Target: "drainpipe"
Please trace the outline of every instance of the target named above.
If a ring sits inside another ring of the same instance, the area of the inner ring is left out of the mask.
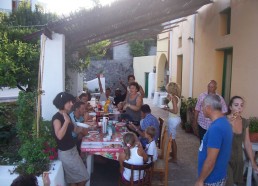
[[[172,45],[173,35],[173,31],[170,31],[169,34],[169,74],[170,72],[169,77],[170,80],[169,81],[172,79]]]
[[[191,34],[189,38],[187,39],[190,40],[190,69],[189,84],[190,82],[189,87],[189,97],[192,97],[193,95],[193,78],[194,62],[194,52],[195,48],[194,47],[195,26],[195,22],[196,20],[195,15],[193,15],[193,19],[191,23]]]

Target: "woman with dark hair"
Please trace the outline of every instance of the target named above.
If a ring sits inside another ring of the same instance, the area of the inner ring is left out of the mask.
[[[129,85],[127,89],[128,89],[128,92],[130,92],[130,83],[135,82],[137,82],[135,80],[135,76],[133,75],[128,75],[128,83]],[[138,91],[141,95],[143,98],[145,95],[145,93],[141,85],[137,84],[139,85],[139,90]]]
[[[128,96],[127,96],[125,101],[119,105],[120,109],[123,108],[124,111],[125,109],[125,113],[120,117],[127,119],[136,123],[139,124],[141,119],[141,109],[140,111],[143,101],[142,97],[139,93],[138,95],[139,87],[138,83],[134,82],[133,82],[129,84],[130,90],[130,92]]]
[[[70,119],[69,114],[75,100],[75,99],[72,95],[65,92],[62,92],[57,95],[53,101],[53,103],[59,111],[53,116],[52,120],[52,124],[54,131],[54,137],[57,143],[58,151],[58,157],[61,161],[63,166],[66,181],[69,185],[73,185],[84,186],[86,182],[89,178],[89,175],[83,162],[76,148],[75,142],[72,136],[72,131],[77,132],[77,127],[74,126]]]
[[[14,179],[11,185],[12,186],[38,186],[38,181],[36,176],[32,175],[20,175],[15,179]],[[45,186],[50,186],[50,181],[49,177],[48,172],[43,172],[42,176],[43,184]]]
[[[228,167],[228,176],[226,184],[227,186],[231,186],[235,184],[239,185],[243,184],[243,170],[244,166],[243,157],[243,150],[242,143],[243,145],[247,155],[251,162],[252,166],[255,171],[258,171],[256,163],[254,159],[251,142],[250,143],[249,132],[249,125],[248,120],[244,118],[241,116],[243,111],[244,105],[244,101],[242,97],[238,96],[233,96],[235,97],[232,97],[229,103],[227,117],[230,122],[232,126],[233,134],[232,148],[231,152],[231,156]]]

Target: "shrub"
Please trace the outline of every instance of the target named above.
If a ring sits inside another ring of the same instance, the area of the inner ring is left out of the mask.
[[[18,99],[18,117],[17,130],[18,136],[21,142],[21,147],[19,150],[19,154],[22,158],[24,160],[20,162],[15,170],[17,172],[20,174],[30,174],[39,175],[43,172],[49,170],[50,160],[54,155],[54,157],[58,156],[55,154],[56,150],[54,150],[56,146],[55,142],[52,136],[52,129],[50,121],[44,121],[40,120],[40,124],[39,137],[37,137],[36,130],[35,116],[36,100],[36,93],[27,92],[20,92]]]
[[[15,102],[12,102],[8,103],[0,103],[0,142],[1,144],[5,144],[9,143],[11,139],[15,134],[16,132],[15,127],[16,121],[17,123],[17,118],[15,114],[15,111],[17,107],[17,105]]]
[[[257,133],[258,131],[258,118],[256,117],[251,117],[249,118],[250,122],[249,127],[249,132],[252,133]]]

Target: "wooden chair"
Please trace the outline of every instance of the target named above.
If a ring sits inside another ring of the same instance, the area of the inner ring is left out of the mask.
[[[168,184],[168,164],[169,156],[171,149],[172,140],[172,136],[171,136],[168,141],[166,147],[166,151],[164,155],[163,159],[158,158],[154,165],[153,173],[157,173],[162,175],[161,176],[163,177],[163,182],[165,186],[169,185]]]
[[[164,155],[165,148],[165,144],[167,137],[167,126],[164,126],[164,128],[162,132],[161,140],[161,144],[159,149],[158,150],[158,157],[161,159],[163,159]]]
[[[164,119],[163,120],[160,116],[158,120],[159,120],[159,135],[157,143],[157,147],[160,148],[161,144],[162,132],[163,129]]]
[[[135,165],[129,164],[125,162],[123,162],[124,169],[125,168],[127,168],[131,170],[131,176],[130,181],[129,181],[122,179],[122,175],[120,175],[119,180],[119,186],[122,184],[122,185],[131,186],[151,186],[152,179],[153,165],[154,165],[153,162],[151,162],[147,164],[139,165]],[[139,175],[137,179],[137,181],[133,181],[134,179],[133,180],[134,175],[134,171],[138,171]],[[143,177],[142,178],[142,179],[139,178]]]

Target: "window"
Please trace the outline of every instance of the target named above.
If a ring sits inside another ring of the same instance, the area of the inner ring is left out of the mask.
[[[182,46],[182,36],[178,38],[178,48],[181,48]]]
[[[224,10],[220,13],[221,21],[221,35],[226,35],[230,34],[231,22],[231,8],[228,8]]]

